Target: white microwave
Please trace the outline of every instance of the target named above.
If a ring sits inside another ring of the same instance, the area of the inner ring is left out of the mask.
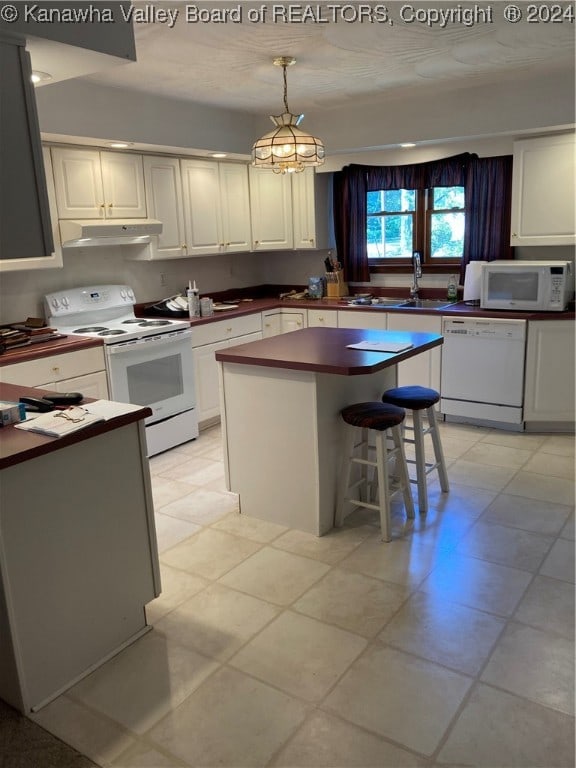
[[[529,261],[497,260],[485,264],[482,270],[480,304],[482,308],[496,310],[539,311],[563,311],[574,295],[574,281],[573,266],[570,261]]]

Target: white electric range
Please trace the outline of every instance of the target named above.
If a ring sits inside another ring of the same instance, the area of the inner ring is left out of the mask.
[[[197,437],[198,428],[195,404],[194,371],[190,323],[186,320],[136,318],[134,310],[135,298],[132,288],[125,285],[98,285],[68,289],[45,296],[47,323],[61,334],[101,338],[104,344],[109,393],[111,399],[150,407],[153,413],[145,421],[149,457]]]

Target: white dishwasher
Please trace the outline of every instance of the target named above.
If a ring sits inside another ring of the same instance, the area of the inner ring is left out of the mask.
[[[464,318],[444,317],[442,325],[444,340],[442,351],[441,390],[440,411],[450,420],[466,421],[503,427],[519,430],[523,429],[523,413],[524,369],[526,334],[526,320]]]

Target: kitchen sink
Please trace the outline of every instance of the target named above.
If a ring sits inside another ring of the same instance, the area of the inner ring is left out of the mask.
[[[425,308],[437,309],[446,308],[458,303],[445,300],[437,299],[414,299],[401,303],[397,301],[396,305],[399,308],[404,308],[427,309]]]
[[[397,297],[377,297],[372,300],[372,306],[397,306],[403,301]]]

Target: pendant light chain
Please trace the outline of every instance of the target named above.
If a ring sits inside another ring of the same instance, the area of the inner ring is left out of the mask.
[[[287,63],[282,63],[283,71],[284,94],[284,104],[285,110],[288,114],[290,112],[287,99]]]

